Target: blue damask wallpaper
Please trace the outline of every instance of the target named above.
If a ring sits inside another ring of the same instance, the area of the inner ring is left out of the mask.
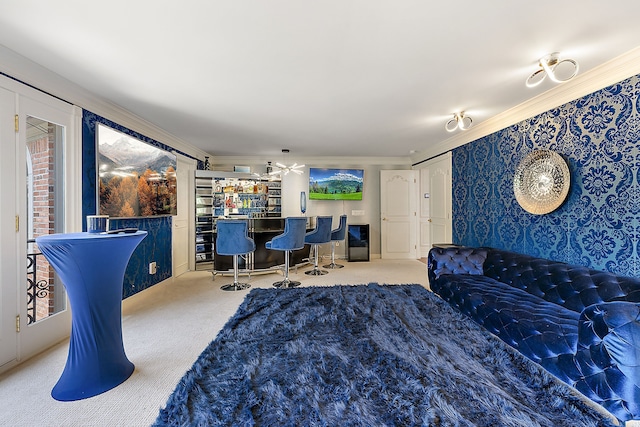
[[[168,216],[154,217],[115,219],[110,220],[110,229],[131,227],[147,231],[148,235],[135,250],[126,269],[123,290],[123,299],[156,284],[172,276],[172,217]],[[192,157],[157,141],[140,134],[102,117],[88,111],[84,110],[83,115],[82,137],[83,155],[83,183],[82,187],[83,199],[83,216],[95,214],[97,206],[96,143],[96,123],[101,123],[162,149],[169,151],[176,151],[184,156]],[[153,275],[148,274],[148,264],[153,261],[157,262],[157,273]]]
[[[160,216],[159,217],[114,219],[110,221],[110,228],[114,229],[123,228],[134,228],[147,231],[148,234],[137,247],[128,264],[125,274],[123,286],[123,298],[128,297],[160,282],[172,276],[172,256],[171,247],[172,237],[171,232],[172,216]],[[156,261],[157,271],[155,275],[148,274],[148,266],[150,261]]]
[[[640,276],[640,75],[626,80],[453,150],[453,236],[456,243],[474,246],[490,246],[613,272],[628,276]],[[568,163],[571,175],[571,186],[567,200],[558,210],[546,215],[532,215],[521,208],[513,194],[513,178],[516,167],[525,155],[536,149],[548,149],[558,152]]]

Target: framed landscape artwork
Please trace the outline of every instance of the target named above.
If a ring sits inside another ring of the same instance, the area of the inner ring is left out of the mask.
[[[176,155],[153,146],[131,136],[101,124],[97,124],[98,165],[99,203],[99,214],[114,217],[142,217],[168,215],[175,215],[177,211]]]

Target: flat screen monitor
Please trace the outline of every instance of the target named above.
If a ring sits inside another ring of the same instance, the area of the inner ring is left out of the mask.
[[[314,168],[309,168],[309,200],[362,200],[363,192],[363,182],[364,169],[346,169]]]

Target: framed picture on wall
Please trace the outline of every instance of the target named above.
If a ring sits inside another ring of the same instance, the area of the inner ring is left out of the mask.
[[[175,215],[177,211],[176,156],[168,151],[160,149],[138,139],[109,127],[98,123],[96,133],[98,154],[99,214],[114,217],[142,217],[166,215]]]

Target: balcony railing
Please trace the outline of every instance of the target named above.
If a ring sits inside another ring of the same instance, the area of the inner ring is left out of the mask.
[[[27,255],[27,322],[29,325],[37,321],[37,299],[49,299],[49,281],[45,279],[38,280],[37,273],[38,259],[44,259],[38,257],[44,257],[42,253],[31,250]],[[35,239],[29,239],[27,242],[29,247],[33,249],[33,244],[35,243]]]

